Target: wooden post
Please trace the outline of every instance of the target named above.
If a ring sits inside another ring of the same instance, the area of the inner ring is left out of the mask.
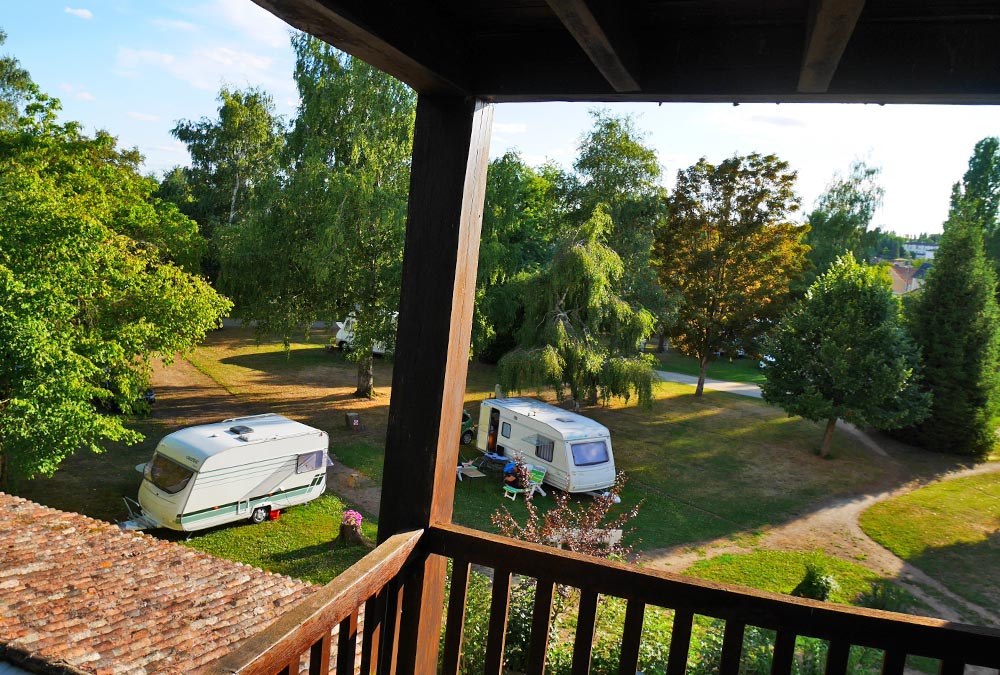
[[[457,97],[420,95],[417,106],[392,393],[389,412],[378,539],[379,543],[398,532],[451,521],[462,411],[467,369],[493,106],[481,101]],[[444,583],[445,559],[436,557],[414,561],[405,580],[398,648],[397,673],[436,672]]]

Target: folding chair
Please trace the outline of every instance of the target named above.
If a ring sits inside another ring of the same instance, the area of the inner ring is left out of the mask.
[[[541,493],[542,497],[548,495],[541,486],[547,470],[543,467],[536,467],[532,465],[526,465],[528,472],[528,485],[524,488],[518,488],[505,484],[503,485],[504,497],[516,501],[517,495],[526,492],[531,496],[536,492]]]

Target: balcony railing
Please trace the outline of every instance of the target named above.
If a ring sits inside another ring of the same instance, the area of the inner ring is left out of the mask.
[[[667,675],[680,675],[686,672],[695,615],[723,620],[725,627],[718,673],[736,675],[739,671],[745,631],[752,626],[776,631],[770,668],[773,674],[791,674],[798,636],[828,640],[826,674],[846,674],[852,646],[871,648],[883,651],[882,673],[902,675],[909,655],[940,659],[940,674],[963,673],[966,664],[1000,669],[1000,630],[951,623],[940,620],[818,602],[677,576],[516,541],[453,525],[395,535],[339,577],[227,657],[203,671],[206,675],[240,674],[293,675],[305,667],[310,674],[394,673],[399,622],[417,618],[402,616],[399,609],[408,563],[436,554],[452,560],[452,576],[441,664],[445,675],[459,672],[468,581],[472,564],[493,568],[493,585],[484,670],[490,675],[502,673],[512,574],[537,580],[526,672],[539,675],[544,672],[554,590],[558,584],[578,588],[580,597],[574,642],[572,673],[589,673],[599,596],[615,596],[628,602],[621,639],[619,672],[633,675],[637,669],[645,608],[658,607],[674,610]],[[356,646],[361,607],[365,606],[360,657]],[[335,635],[338,646],[330,657]]]

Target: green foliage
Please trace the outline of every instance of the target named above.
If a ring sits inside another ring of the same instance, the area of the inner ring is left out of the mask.
[[[21,103],[36,89],[27,71],[21,68],[19,61],[15,58],[7,55],[0,55],[0,129],[10,128],[17,120]],[[0,47],[6,42],[7,34],[0,28]]]
[[[698,357],[701,367],[696,395],[701,395],[707,364],[719,351],[751,346],[779,316],[788,297],[788,285],[802,270],[806,248],[800,242],[805,229],[791,222],[790,216],[799,206],[792,190],[796,174],[775,156],[753,154],[745,157],[735,156],[715,166],[703,159],[679,174],[667,221],[657,231],[652,255],[660,283],[667,294],[680,297],[677,319],[669,331],[673,347],[685,355]]]
[[[396,330],[392,318],[398,304],[415,97],[406,86],[360,60],[344,55],[317,39],[304,34],[292,38],[297,60],[295,73],[301,104],[288,137],[282,169],[257,191],[250,214],[228,233],[223,245],[221,283],[235,298],[244,318],[255,321],[260,335],[277,334],[287,341],[294,332],[304,331],[317,319],[345,318],[351,312],[356,317],[353,358],[358,360],[358,395],[372,395],[371,347],[378,341],[391,348]]]
[[[884,190],[878,183],[881,168],[868,166],[863,160],[855,160],[851,165],[849,173],[846,177],[836,174],[824,193],[820,196],[813,211],[808,217],[809,230],[804,240],[810,247],[808,254],[810,268],[803,282],[803,287],[807,287],[819,276],[826,272],[839,257],[849,252],[857,259],[863,259],[865,251],[878,243],[879,233],[866,234],[871,220],[882,201]]]
[[[249,88],[243,91],[223,87],[219,94],[218,119],[203,118],[198,121],[180,120],[170,132],[186,145],[192,159],[192,165],[166,174],[161,185],[161,195],[174,200],[184,213],[198,222],[202,235],[212,243],[211,251],[205,261],[204,272],[213,279],[219,271],[218,240],[220,228],[231,227],[245,215],[254,194],[278,169],[278,158],[283,142],[283,122],[276,116],[272,97],[261,89]]]
[[[517,390],[544,381],[554,386],[561,400],[565,384],[574,402],[596,403],[598,399],[635,393],[641,406],[651,404],[652,362],[637,354],[637,343],[652,330],[652,316],[647,310],[632,307],[615,292],[623,271],[622,259],[603,241],[612,224],[606,208],[600,205],[583,226],[560,240],[550,267],[523,280],[524,317],[518,336],[519,348],[504,356],[499,362],[500,378],[508,390]]]
[[[922,351],[923,383],[934,395],[929,417],[920,425],[905,433],[905,437],[934,450],[977,456],[987,455],[995,446],[996,416],[1000,406],[998,367],[1000,363],[1000,314],[996,299],[996,277],[984,253],[983,233],[990,224],[982,221],[983,199],[974,196],[970,184],[969,197],[957,195],[931,270],[921,293],[908,308],[907,317],[910,330]],[[970,173],[976,165],[981,143],[970,162]]]
[[[986,255],[991,261],[995,272],[1000,273],[1000,206],[1000,137],[987,137],[978,142],[969,161],[969,166],[961,182],[954,185],[953,189],[951,209],[952,213],[961,213],[963,217],[982,229],[985,239]]]
[[[0,130],[0,365],[0,487],[14,479],[51,474],[65,457],[81,447],[100,452],[102,440],[136,441],[140,436],[125,429],[120,418],[100,415],[93,402],[113,399],[116,407],[130,414],[147,383],[151,360],[159,356],[168,362],[178,353],[192,349],[231,306],[202,280],[181,268],[195,265],[201,251],[195,224],[170,205],[153,198],[156,182],[139,174],[139,153],[117,149],[114,138],[102,132],[91,138],[82,134],[77,123],[57,123],[58,102],[34,90],[26,101],[25,112],[9,130]]]
[[[768,381],[761,387],[764,400],[780,406],[790,414],[816,421],[828,420],[828,431],[820,452],[825,456],[833,421],[843,419],[857,425],[892,429],[911,424],[926,417],[931,398],[918,387],[918,350],[901,325],[899,303],[892,295],[887,279],[877,270],[857,263],[848,253],[816,280],[802,301],[783,317],[766,351],[775,360],[763,369]]]
[[[818,564],[812,562],[807,565],[805,575],[798,585],[792,590],[791,595],[816,600],[827,601],[832,593],[839,589],[839,585],[832,575],[827,572],[825,568]]]
[[[891,581],[882,579],[873,581],[869,589],[858,595],[855,604],[862,607],[897,612],[905,612],[909,608],[908,595]]]

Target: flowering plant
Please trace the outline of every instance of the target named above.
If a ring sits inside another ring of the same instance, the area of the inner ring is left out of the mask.
[[[355,530],[360,530],[362,519],[362,515],[358,512],[354,510],[346,510],[342,517],[342,524],[352,526]]]

